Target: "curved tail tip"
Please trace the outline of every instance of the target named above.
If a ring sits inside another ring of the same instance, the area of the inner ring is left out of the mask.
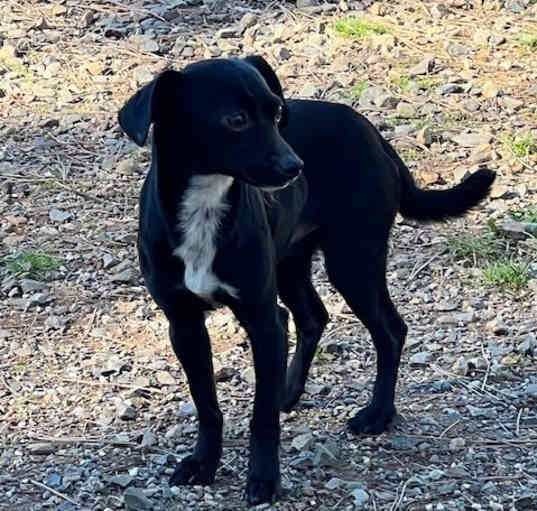
[[[494,181],[496,177],[496,172],[490,169],[486,168],[481,168],[469,176],[465,181],[470,181],[470,180],[480,187],[485,188],[490,188]]]

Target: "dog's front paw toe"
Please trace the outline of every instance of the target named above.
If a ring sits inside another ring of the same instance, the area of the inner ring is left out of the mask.
[[[385,411],[371,406],[369,406],[359,411],[357,415],[349,420],[347,424],[351,432],[358,435],[360,434],[367,435],[377,435],[387,430],[389,425],[392,421],[396,414],[395,408]]]
[[[214,483],[215,474],[215,470],[211,469],[208,465],[203,463],[192,456],[188,456],[179,463],[170,479],[170,485],[176,486],[191,485],[206,485]]]
[[[272,480],[262,480],[251,477],[248,481],[246,492],[246,498],[249,505],[256,505],[264,503],[272,503],[277,499],[281,492],[281,483],[279,478]]]

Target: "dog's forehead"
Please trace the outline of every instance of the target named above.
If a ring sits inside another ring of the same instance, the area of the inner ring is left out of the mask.
[[[208,85],[212,88],[216,87],[220,94],[227,92],[231,94],[245,94],[251,97],[271,96],[272,92],[261,75],[255,67],[241,60],[221,59],[212,59],[198,62],[190,65],[184,68],[185,76],[189,77],[197,83],[203,83]]]

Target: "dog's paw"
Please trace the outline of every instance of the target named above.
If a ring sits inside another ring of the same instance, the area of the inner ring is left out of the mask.
[[[392,421],[396,414],[395,408],[384,410],[377,407],[368,406],[358,412],[356,416],[350,419],[347,424],[351,432],[358,435],[360,434],[367,435],[377,435],[387,430],[389,425]]]
[[[281,411],[288,413],[292,410],[299,400],[305,389],[294,386],[286,387],[285,393],[282,399],[280,406]]]
[[[191,455],[186,457],[179,463],[170,479],[169,484],[173,486],[192,485],[208,485],[214,483],[216,469],[209,464],[205,464]]]
[[[261,480],[254,477],[250,477],[247,484],[246,493],[246,498],[249,505],[256,505],[264,503],[273,503],[278,498],[281,493],[281,481],[279,477],[273,480]]]

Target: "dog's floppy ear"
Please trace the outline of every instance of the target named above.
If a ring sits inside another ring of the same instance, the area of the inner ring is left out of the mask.
[[[178,86],[180,82],[181,73],[173,70],[166,70],[153,80],[147,84],[131,97],[120,110],[118,116],[118,122],[123,130],[137,145],[142,146],[146,141],[149,129],[151,123],[158,120],[160,112],[163,106],[163,101],[166,97],[170,98],[171,87]]]
[[[258,72],[262,75],[264,79],[271,91],[282,99],[283,103],[282,119],[280,122],[280,126],[284,126],[287,122],[288,118],[288,110],[283,93],[281,84],[276,74],[268,62],[260,55],[246,57],[244,61],[256,68]]]

